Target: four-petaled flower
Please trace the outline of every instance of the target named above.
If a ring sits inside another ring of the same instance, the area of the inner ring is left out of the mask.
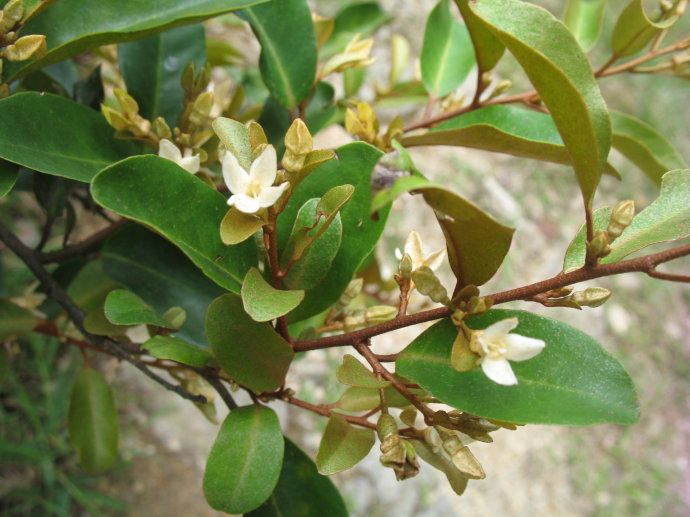
[[[424,258],[423,248],[421,238],[417,231],[413,230],[409,235],[406,241],[403,254],[396,250],[396,255],[399,260],[403,258],[404,254],[409,255],[412,262],[412,271],[416,270],[423,266],[429,267],[432,271],[437,269],[445,258],[446,248],[441,248]]]
[[[470,348],[481,355],[481,367],[489,379],[501,385],[514,385],[518,383],[517,379],[508,361],[522,361],[530,359],[539,354],[545,346],[545,341],[515,334],[509,334],[518,324],[518,318],[509,318],[497,322],[482,330],[473,332]]]
[[[233,153],[229,151],[225,152],[222,162],[222,169],[224,180],[233,195],[228,199],[227,204],[245,213],[252,214],[257,212],[261,209],[274,205],[289,185],[287,181],[277,186],[273,186],[277,172],[277,159],[275,150],[272,145],[267,145],[263,152],[253,161],[248,172],[241,166]]]
[[[158,156],[174,162],[181,167],[191,173],[194,174],[200,170],[200,159],[199,155],[192,155],[191,149],[187,149],[186,148],[184,158],[179,148],[172,142],[166,139],[162,139],[159,144],[159,151]]]

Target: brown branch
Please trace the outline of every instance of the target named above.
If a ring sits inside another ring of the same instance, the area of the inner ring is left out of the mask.
[[[92,247],[101,242],[125,225],[131,221],[125,219],[120,219],[103,229],[95,233],[81,242],[67,246],[59,250],[51,252],[38,253],[38,259],[42,264],[58,262],[61,262],[74,257],[82,255]]]
[[[651,277],[664,280],[678,282],[686,283],[690,283],[690,276],[660,272],[655,269],[652,269],[646,272]]]
[[[277,234],[275,225],[276,221],[276,213],[273,208],[269,208],[269,225],[263,226],[264,238],[264,242],[267,250],[269,265],[271,272],[272,284],[275,289],[280,289],[282,285],[282,279],[279,262]],[[286,318],[283,316],[276,319],[276,331],[285,339],[289,342],[291,341],[289,330]]]
[[[683,50],[690,47],[690,38],[686,38],[676,43],[660,49],[654,49],[639,57],[616,67],[610,67],[619,57],[613,55],[600,69],[595,72],[595,77],[604,77],[632,70],[639,65],[658,57],[677,51]]]
[[[392,386],[422,413],[428,425],[432,425],[434,415],[434,411],[418,400],[416,396],[410,392],[406,385],[391,374],[379,361],[375,355],[371,350],[368,342],[356,342],[353,346],[367,361],[371,366],[375,374],[382,377],[391,383]]]
[[[290,404],[306,409],[323,416],[330,417],[333,412],[326,407],[318,405],[314,405],[300,399],[293,397],[285,398],[279,399]],[[350,423],[375,430],[377,425],[363,417],[348,415],[341,413],[336,413]]]
[[[42,265],[36,252],[26,246],[4,225],[0,223],[0,240],[23,261],[41,283],[47,295],[60,304],[74,324],[88,341],[95,346],[120,359],[128,362],[138,369],[148,377],[167,389],[176,393],[182,397],[195,402],[206,403],[205,397],[191,394],[179,386],[169,382],[150,370],[146,365],[123,350],[119,343],[108,338],[91,334],[84,329],[83,322],[85,318],[85,313],[66,293]]]
[[[681,257],[690,255],[690,244],[646,256],[610,264],[598,265],[588,268],[583,268],[567,273],[561,274],[546,280],[518,288],[489,295],[495,305],[517,300],[528,300],[538,294],[562,287],[597,278],[632,272],[643,272],[648,274],[659,264]],[[359,342],[368,340],[372,337],[405,327],[450,316],[451,312],[446,306],[414,314],[402,316],[374,326],[344,334],[296,342],[292,344],[295,351],[304,351],[343,346],[352,346]]]

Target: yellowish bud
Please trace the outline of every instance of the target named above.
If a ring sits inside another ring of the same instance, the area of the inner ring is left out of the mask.
[[[397,308],[392,306],[376,305],[366,309],[366,315],[367,323],[380,323],[392,319],[397,313]]]
[[[172,133],[170,128],[163,117],[157,117],[153,123],[153,129],[157,136],[161,139],[172,139]]]
[[[123,114],[126,118],[130,120],[134,120],[137,116],[139,112],[139,108],[138,104],[134,98],[125,91],[116,87],[113,92],[119,105],[120,105]]]
[[[24,4],[23,0],[10,0],[4,7],[2,11],[0,11],[0,33],[5,33],[11,30],[22,18],[24,14]]]
[[[470,348],[470,342],[463,329],[459,329],[455,340],[452,347],[451,356],[451,366],[456,370],[462,372],[470,371],[475,368],[479,355],[473,352]]]
[[[251,121],[247,126],[250,142],[250,146],[254,149],[263,144],[268,144],[268,140],[264,131],[261,125],[254,121]]]
[[[105,105],[101,105],[101,110],[107,122],[114,128],[118,131],[123,131],[129,127],[130,123],[121,113]]]
[[[428,296],[433,302],[441,303],[447,306],[451,303],[446,290],[442,285],[440,281],[433,271],[427,266],[421,266],[412,272],[411,277],[421,295]]]
[[[287,150],[294,155],[305,155],[312,151],[313,147],[313,140],[308,128],[302,119],[298,118],[294,120],[286,134],[285,139],[285,145]]]
[[[31,59],[37,59],[43,56],[46,52],[46,39],[44,35],[30,35],[17,39],[13,45],[9,45],[5,50],[7,59],[10,61],[23,61]]]
[[[602,287],[589,287],[584,290],[573,293],[570,297],[574,302],[581,306],[585,306],[594,308],[603,305],[610,297],[612,293],[609,290]]]
[[[618,203],[613,210],[607,230],[610,242],[612,242],[621,235],[625,228],[630,225],[635,215],[635,206],[633,200],[626,200]]]
[[[207,91],[198,96],[194,102],[188,119],[196,126],[204,126],[208,120],[214,101],[213,92]]]

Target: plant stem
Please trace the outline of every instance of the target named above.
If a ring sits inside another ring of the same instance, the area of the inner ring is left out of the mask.
[[[61,262],[83,254],[92,247],[101,242],[114,233],[119,229],[130,222],[128,219],[120,219],[115,222],[78,243],[68,246],[56,251],[39,253],[38,256],[39,261],[44,264],[49,263]]]
[[[282,398],[281,400],[293,405],[306,409],[323,416],[330,417],[332,411],[325,407],[324,406],[314,405],[300,399],[293,397],[288,398]],[[342,417],[350,423],[375,430],[377,425],[363,417],[359,417],[338,413],[337,414]]]

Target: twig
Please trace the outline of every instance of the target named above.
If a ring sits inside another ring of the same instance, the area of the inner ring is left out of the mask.
[[[36,253],[25,245],[4,225],[0,222],[0,240],[24,262],[44,287],[47,295],[57,301],[62,307],[78,329],[89,342],[114,356],[131,364],[147,376],[165,388],[176,393],[184,398],[195,402],[206,403],[205,397],[191,394],[179,386],[169,382],[150,370],[145,364],[131,356],[121,348],[120,344],[108,338],[91,334],[84,329],[83,324],[85,313],[66,293],[62,288],[43,267]]]
[[[675,274],[660,272],[655,269],[653,269],[646,272],[651,277],[664,280],[677,282],[690,283],[690,276]]]
[[[517,300],[527,300],[538,294],[562,287],[597,278],[631,272],[643,272],[648,274],[659,264],[681,257],[690,255],[690,244],[654,254],[611,264],[597,265],[593,267],[583,268],[567,273],[558,275],[546,280],[518,288],[488,295],[493,301],[494,305]],[[451,312],[448,308],[442,307],[409,315],[402,316],[374,326],[344,334],[295,342],[292,347],[296,351],[304,351],[351,345],[394,330],[420,323],[431,321],[449,316]]]
[[[288,403],[311,411],[326,417],[330,417],[332,411],[323,406],[314,405],[300,399],[293,397],[285,398],[279,399]],[[350,423],[364,427],[370,428],[375,430],[377,425],[363,417],[359,417],[340,413],[336,413]]]
[[[198,372],[218,393],[221,398],[225,403],[229,410],[231,411],[238,407],[237,403],[234,400],[230,393],[220,380],[219,378],[204,373]]]
[[[39,261],[44,264],[49,263],[61,262],[76,256],[82,255],[92,247],[101,242],[114,233],[119,229],[130,222],[128,219],[120,219],[105,228],[95,233],[81,242],[67,246],[59,250],[51,252],[45,252],[38,254]]]

